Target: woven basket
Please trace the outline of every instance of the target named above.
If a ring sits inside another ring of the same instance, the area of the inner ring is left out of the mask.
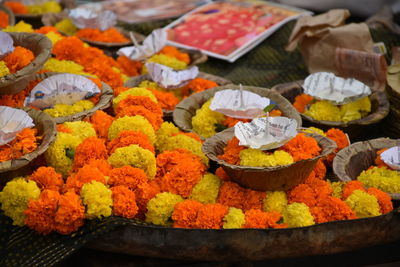
[[[367,132],[370,127],[372,128],[375,124],[379,122],[387,116],[389,112],[389,102],[385,92],[377,90],[372,90],[372,94],[369,96],[371,103],[371,113],[365,117],[358,120],[354,120],[347,123],[343,122],[324,121],[316,120],[304,114],[301,114],[305,126],[313,126],[321,129],[325,131],[331,128],[339,128],[348,134],[351,139],[358,139],[362,134]],[[295,82],[287,83],[274,86],[272,89],[278,92],[292,103],[294,102],[296,96],[303,93],[303,89],[302,87],[303,81],[297,81]]]
[[[43,112],[38,110],[26,108],[25,110],[33,120],[38,135],[44,136],[36,150],[20,158],[3,162],[0,162],[0,175],[1,177],[0,184],[3,184],[9,180],[15,177],[19,176],[24,175],[30,172],[31,166],[38,157],[43,154],[54,140],[56,135],[56,131],[55,122],[50,116]]]
[[[231,84],[217,87],[200,92],[192,95],[186,98],[178,104],[173,112],[173,121],[178,127],[184,131],[188,132],[192,132],[192,118],[196,113],[196,111],[202,107],[204,103],[210,99],[218,91],[229,89],[237,89],[241,88],[237,85]],[[282,111],[283,115],[289,118],[295,119],[297,122],[299,128],[302,124],[302,121],[300,116],[296,109],[291,105],[289,101],[276,92],[275,91],[264,88],[249,86],[243,86],[243,89],[257,94],[263,97],[267,97],[276,103],[280,111]]]
[[[5,94],[16,94],[24,89],[28,84],[34,77],[37,71],[39,71],[50,56],[52,45],[51,41],[45,36],[41,34],[29,33],[9,33],[13,39],[15,46],[21,46],[26,48],[32,51],[35,56],[35,58],[29,65],[18,71],[16,73],[10,74],[0,78],[0,95]]]
[[[78,121],[83,119],[92,115],[98,110],[103,110],[109,107],[110,107],[112,98],[113,96],[113,91],[110,86],[102,82],[102,94],[100,98],[98,103],[91,109],[80,112],[69,116],[53,118],[57,125],[58,124],[59,124],[70,121]],[[44,73],[38,74],[36,75],[35,79],[39,79],[41,80],[45,79],[49,77],[61,73],[51,72],[46,72],[48,73]]]
[[[400,145],[400,140],[396,140],[387,138],[379,138],[366,141],[360,142],[355,143],[343,149],[337,153],[334,159],[333,164],[333,171],[336,177],[340,180],[346,182],[356,180],[362,171],[366,170],[373,165],[376,157],[376,152],[381,149]],[[400,193],[388,193],[393,199],[400,200]]]
[[[9,17],[9,21],[8,22],[9,26],[11,26],[15,25],[15,18],[14,14],[10,9],[5,6],[0,4],[0,11],[2,11],[6,13],[7,13],[8,17]]]
[[[335,142],[321,135],[306,133],[306,135],[315,138],[322,149],[322,151],[320,155],[311,159],[302,160],[289,165],[272,167],[254,167],[234,165],[228,163],[218,158],[218,155],[224,154],[224,149],[228,141],[231,140],[234,135],[234,128],[230,128],[218,133],[205,141],[202,148],[206,156],[211,160],[219,163],[229,176],[237,183],[247,188],[262,191],[286,191],[303,182],[309,175],[320,158],[324,157],[333,152],[336,147]]]
[[[213,81],[220,85],[224,85],[231,84],[231,81],[228,80],[224,78],[210,74],[204,73],[205,72],[200,72],[198,76],[198,77]],[[144,75],[142,75],[134,77],[125,82],[124,86],[129,88],[136,87],[143,81],[147,80],[151,80],[149,73]],[[172,116],[173,110],[163,110],[164,116],[165,117],[171,118]]]

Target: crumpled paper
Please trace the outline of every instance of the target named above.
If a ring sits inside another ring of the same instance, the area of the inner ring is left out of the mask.
[[[297,135],[297,124],[296,120],[290,118],[284,117],[263,117],[254,119],[249,123],[238,122],[235,126],[234,131],[235,137],[239,139],[239,145],[240,145],[256,149],[267,150],[274,149],[282,146],[293,138]]]
[[[264,108],[271,104],[270,99],[261,96],[252,92],[247,91],[243,90],[236,90],[229,89],[216,92],[211,103],[210,108],[212,110],[223,114],[230,117],[244,119],[252,119],[264,114]]]
[[[14,43],[12,38],[8,33],[0,31],[0,59],[4,58],[6,56],[10,53],[14,51],[15,47],[14,48]]]
[[[197,77],[199,73],[199,70],[197,66],[192,67],[184,70],[177,71],[162,64],[154,63],[149,62],[145,64],[148,70],[149,75],[150,75],[152,80],[162,87],[168,89],[173,89],[181,87],[185,85],[190,81]]]
[[[74,9],[70,10],[69,15],[70,18],[73,22],[75,26],[81,29],[85,28],[98,29],[103,31],[115,26],[117,22],[117,17],[115,13],[111,11],[106,10],[104,11],[100,9],[92,8],[94,9],[79,7]]]
[[[382,161],[393,169],[398,170],[400,170],[400,146],[394,146],[396,147],[392,147],[382,153],[381,152],[380,158],[381,156]]]
[[[71,105],[83,99],[89,98],[101,92],[98,86],[92,81],[80,75],[70,74],[60,74],[54,75],[38,83],[32,90],[29,96],[25,98],[24,106],[32,106],[43,109],[52,107],[57,104],[66,104]]]
[[[352,102],[363,97],[367,96],[371,94],[371,88],[363,83],[355,79],[351,78],[345,79],[337,76],[332,73],[324,72],[318,72],[310,75],[305,79],[303,85],[304,93],[309,95],[319,100],[326,100],[332,102],[333,104],[340,105]]]
[[[15,139],[17,134],[25,128],[30,128],[35,126],[31,117],[24,110],[12,108],[4,106],[0,106],[0,146],[8,143]]]
[[[165,30],[161,29],[156,29],[148,36],[144,40],[142,45],[135,44],[135,46],[124,47],[118,50],[117,54],[121,56],[125,56],[133,60],[144,60],[159,52],[167,43],[167,34]],[[137,41],[132,40],[134,44]]]

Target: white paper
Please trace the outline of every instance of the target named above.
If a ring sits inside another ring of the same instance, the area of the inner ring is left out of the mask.
[[[332,73],[326,72],[318,72],[310,75],[306,78],[303,85],[304,93],[309,95],[319,100],[326,100],[331,102],[334,104],[339,105],[352,102],[363,97],[367,96],[371,94],[371,88],[363,83],[353,78],[348,78],[346,79],[339,77]]]
[[[133,60],[144,60],[159,52],[167,43],[167,34],[165,30],[161,29],[156,29],[148,36],[144,40],[142,45],[125,47],[118,50],[117,54],[121,56],[125,56]]]
[[[99,29],[103,31],[115,26],[117,22],[117,17],[115,13],[111,11],[106,10],[105,12],[100,9],[96,8],[87,8],[79,7],[74,9],[70,10],[69,15],[70,19],[73,21],[74,25],[80,29],[87,28],[95,29]]]
[[[271,104],[270,99],[262,97],[257,94],[247,91],[227,89],[228,90],[224,90],[216,92],[210,106],[211,111],[212,110],[234,118],[247,119],[252,119],[263,114],[264,114],[264,108]]]
[[[8,143],[15,139],[17,134],[21,131],[26,128],[30,128],[35,126],[31,117],[24,110],[12,108],[4,106],[0,106],[0,146]]]
[[[290,140],[297,135],[297,124],[296,120],[285,117],[263,117],[261,118],[257,118],[248,123],[239,122],[235,125],[234,130],[235,137],[239,139],[239,145],[240,145],[256,149],[266,150],[278,148],[286,143]]]
[[[71,74],[60,74],[54,75],[42,81],[33,88],[29,96],[25,98],[24,106],[33,106],[42,109],[53,107],[56,104],[67,104],[71,105],[83,99],[89,98],[101,92],[98,86],[91,80],[79,75]]]
[[[382,160],[386,164],[393,169],[398,170],[400,170],[400,146],[395,146],[383,152],[380,156]]]
[[[15,47],[14,48],[14,43],[12,38],[8,33],[0,31],[0,59],[4,58],[6,56],[10,53],[14,51]]]
[[[198,67],[194,66],[190,68],[183,70],[177,71],[164,65],[150,62],[145,64],[147,68],[152,80],[162,87],[168,89],[173,89],[181,87],[185,85],[190,81],[197,77],[199,73]]]

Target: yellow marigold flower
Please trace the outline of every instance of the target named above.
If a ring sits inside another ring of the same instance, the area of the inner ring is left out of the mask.
[[[282,214],[288,204],[286,192],[282,191],[268,191],[264,200],[263,201],[263,210],[267,212],[271,212],[274,211],[278,212]]]
[[[29,200],[34,199],[38,199],[40,194],[40,189],[34,181],[26,181],[24,178],[20,177],[14,179],[6,184],[6,185],[0,193],[0,199],[1,207],[5,215],[9,217],[13,220],[13,225],[23,226],[25,217],[24,211],[26,210]]]
[[[374,187],[386,192],[393,193],[400,193],[400,176],[399,172],[392,170],[388,169],[385,167],[374,167],[374,168],[364,171],[358,176],[357,180],[361,181],[366,187]]]
[[[157,129],[156,136],[156,140],[157,138],[155,145],[156,149],[159,150],[166,145],[167,140],[171,137],[172,134],[179,133],[179,129],[171,122],[163,122],[158,130]]]
[[[193,188],[191,194],[189,198],[195,200],[196,200],[204,204],[216,203],[216,200],[218,196],[220,184],[221,183],[219,178],[213,174],[211,173],[206,173],[202,178]]]
[[[78,29],[73,23],[70,19],[65,19],[55,24],[55,26],[59,32],[64,33],[68,35],[75,35],[75,34],[78,30]]]
[[[64,177],[68,175],[71,169],[72,169],[73,161],[67,154],[67,153],[75,151],[76,147],[81,143],[81,139],[77,136],[68,133],[58,132],[54,143],[51,144],[48,149],[45,153],[45,158],[48,165],[54,168],[56,172],[61,173]]]
[[[181,196],[167,192],[158,194],[147,203],[147,210],[145,222],[150,223],[154,223],[152,224],[167,226],[171,224],[169,220],[172,215],[174,208],[176,204],[183,201],[183,199]]]
[[[270,167],[284,165],[292,164],[294,161],[292,156],[288,153],[284,151],[278,150],[271,154],[264,153],[264,152],[258,149],[254,149],[248,148],[250,149],[245,149],[240,152],[240,165],[246,166],[259,167]]]
[[[213,111],[210,108],[212,98],[205,103],[204,103],[202,107],[196,111],[196,115],[192,117],[192,123],[193,131],[197,133],[201,136],[205,138],[211,137],[212,136],[216,134],[216,124],[221,124],[225,120],[225,116],[221,113]]]
[[[360,119],[368,114],[371,110],[371,103],[368,96],[367,96],[356,101],[342,105],[340,108],[340,113],[342,121],[347,122],[354,120]]]
[[[2,31],[9,32],[24,32],[33,33],[34,31],[34,30],[31,24],[25,23],[22,19],[21,21],[14,25],[15,26],[10,26],[10,25],[3,29]]]
[[[353,192],[345,201],[349,206],[356,214],[357,217],[361,218],[378,216],[381,215],[380,208],[378,201],[375,196],[369,194],[360,190],[354,190]]]
[[[341,120],[340,115],[340,109],[336,106],[327,101],[318,101],[311,105],[309,109],[304,112],[304,114],[309,116],[317,120],[334,121],[339,121]]]
[[[308,133],[318,134],[324,136],[326,136],[323,130],[320,129],[315,127],[309,127],[304,130],[304,131]]]
[[[311,214],[309,209],[307,205],[303,203],[291,203],[293,204],[289,204],[283,212],[283,221],[288,224],[288,227],[303,227],[313,225],[315,224],[313,216]]]
[[[112,198],[112,191],[109,189],[102,183],[96,181],[92,181],[92,182],[84,184],[81,191],[81,196],[83,204],[86,206],[86,210],[85,217],[88,219],[92,219],[106,217],[111,216],[112,212],[112,207],[113,203]]]
[[[94,103],[88,100],[81,100],[71,105],[65,104],[57,104],[52,108],[46,109],[43,111],[53,117],[65,117],[91,109],[94,107]]]
[[[125,116],[117,119],[113,121],[109,129],[108,136],[109,140],[111,140],[117,137],[120,132],[128,130],[139,131],[148,136],[149,140],[151,144],[155,144],[156,138],[153,127],[149,122],[147,119],[140,115],[135,115],[137,116]]]
[[[161,152],[167,151],[171,151],[180,148],[185,149],[200,157],[201,158],[203,163],[207,165],[208,165],[209,160],[208,159],[202,151],[202,143],[190,137],[183,135],[177,135],[171,137],[167,139],[165,143],[157,149]]]
[[[45,34],[47,38],[49,38],[53,45],[59,41],[60,40],[64,38],[58,34],[54,32],[47,32],[49,33]]]
[[[187,64],[185,62],[181,61],[176,58],[172,57],[162,54],[158,54],[154,55],[145,62],[152,62],[160,64],[167,66],[176,70],[182,70],[187,68]],[[142,73],[144,74],[148,73],[148,71],[144,64],[142,69]]]
[[[119,168],[128,165],[138,168],[142,169],[147,175],[149,179],[153,179],[156,174],[156,159],[154,154],[148,150],[144,149],[137,145],[130,145],[130,146],[118,148],[115,151],[108,159],[108,163],[115,168]]]
[[[59,60],[54,58],[50,58],[44,65],[43,69],[46,70],[53,72],[68,73],[70,73],[80,75],[85,75],[94,77],[95,76],[85,72],[84,71],[84,67],[77,63],[73,61],[67,60]]]
[[[230,207],[228,211],[228,214],[225,215],[223,219],[224,223],[223,224],[223,229],[231,229],[242,228],[242,227],[245,223],[245,215],[241,209]]]
[[[113,99],[113,105],[114,109],[116,108],[120,101],[121,101],[131,95],[132,96],[145,96],[150,98],[153,102],[158,103],[157,99],[152,92],[145,88],[135,87],[134,87],[120,93],[117,97]]]
[[[165,91],[165,89],[161,87],[155,82],[147,80],[145,80],[141,82],[138,86],[138,87],[145,88],[154,89],[162,91]]]
[[[343,190],[343,186],[345,183],[341,181],[334,182],[328,181],[333,191],[332,196],[340,199],[342,198]]]
[[[4,61],[0,61],[0,77],[3,77],[9,74],[10,74],[10,72],[5,62]]]
[[[78,137],[80,140],[81,141],[89,137],[96,136],[96,132],[91,123],[82,121],[75,121],[71,122],[67,122],[63,123],[64,126],[72,131],[71,134]]]

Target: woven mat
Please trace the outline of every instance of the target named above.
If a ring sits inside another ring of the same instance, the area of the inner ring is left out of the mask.
[[[112,217],[99,221],[87,221],[84,227],[72,235],[68,236],[53,234],[46,236],[39,235],[25,227],[15,227],[11,225],[11,220],[0,213],[0,266],[51,266],[62,260],[98,236],[107,233],[119,226],[133,223],[127,219]],[[230,63],[215,59],[211,59],[200,66],[202,71],[221,76],[244,85],[271,87],[276,84],[305,78],[307,73],[299,52],[287,53],[284,49],[294,23],[289,23],[248,53],[234,63]],[[373,31],[372,33],[375,40],[383,40],[387,46],[400,45],[400,36],[385,32]],[[134,28],[135,30],[145,34],[152,30],[151,24],[145,24]],[[164,26],[159,23],[152,28]]]

